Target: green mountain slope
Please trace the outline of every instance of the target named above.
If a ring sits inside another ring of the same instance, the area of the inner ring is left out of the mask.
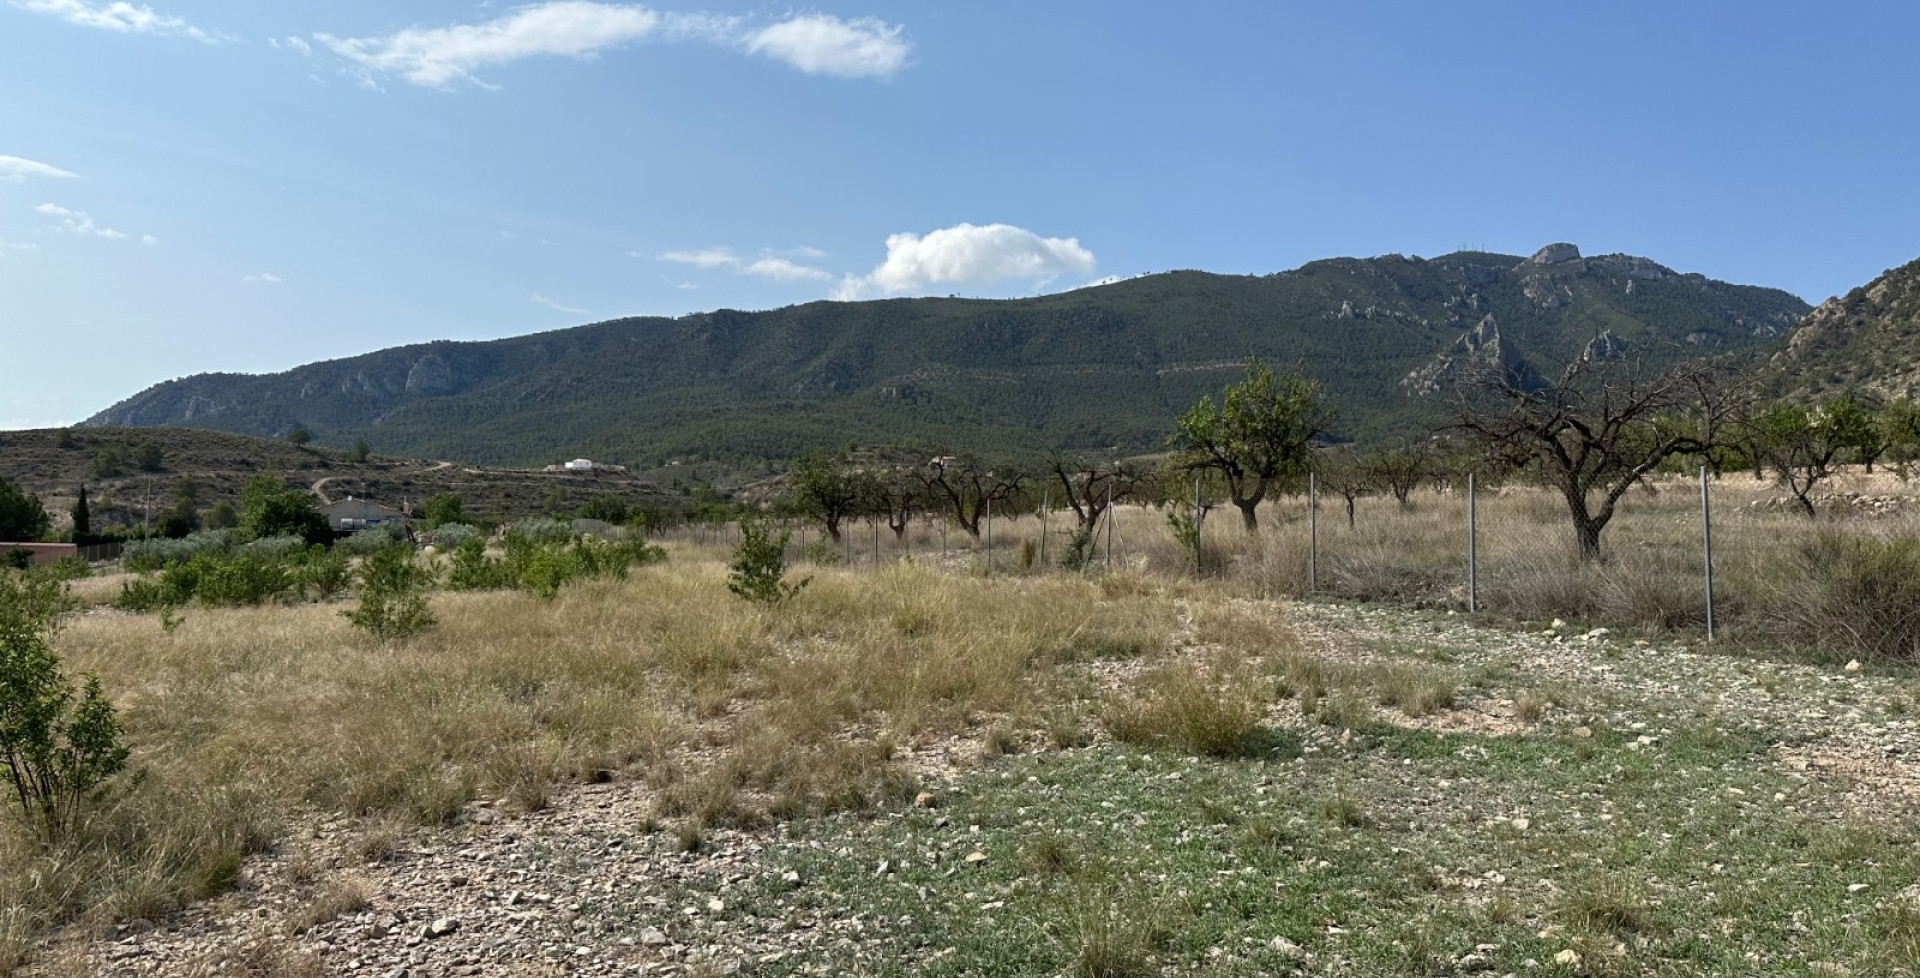
[[[91,425],[181,425],[277,436],[299,425],[330,446],[364,438],[379,451],[499,464],[539,464],[577,456],[647,467],[669,459],[717,459],[740,463],[792,456],[816,444],[927,439],[984,450],[1031,451],[1050,447],[1148,449],[1159,446],[1177,411],[1237,378],[1249,354],[1294,366],[1323,382],[1343,436],[1371,440],[1424,426],[1436,406],[1404,382],[1492,314],[1506,343],[1543,365],[1567,362],[1603,333],[1653,361],[1755,348],[1792,326],[1809,307],[1782,291],[1721,283],[1625,255],[1582,259],[1571,246],[1550,246],[1532,258],[1467,251],[1438,258],[1331,259],[1265,277],[1176,272],[1021,300],[904,299],[854,303],[820,302],[757,313],[723,310],[673,319],[635,318],[498,341],[413,345],[261,376],[208,374],[160,384],[88,419]]]
[[[1886,273],[1842,297],[1830,299],[1808,315],[1781,350],[1774,353],[1762,371],[1768,386],[1781,394],[1802,401],[1822,400],[1842,393],[1857,392],[1886,399],[1920,396],[1920,259]]]

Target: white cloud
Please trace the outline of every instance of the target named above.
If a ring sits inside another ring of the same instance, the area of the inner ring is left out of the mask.
[[[538,293],[530,295],[530,302],[561,312],[570,314],[583,315],[589,314],[588,310],[567,305]]]
[[[668,252],[657,256],[659,260],[693,265],[701,268],[734,267],[740,263],[740,258],[729,249],[720,247],[694,250]]]
[[[704,269],[728,269],[738,274],[749,275],[784,282],[811,280],[827,281],[833,276],[825,270],[799,263],[770,251],[763,252],[761,258],[746,260],[727,247],[713,247],[702,249],[669,252],[656,256],[658,260],[687,264]],[[803,248],[793,250],[790,254],[825,254],[817,249]],[[628,252],[635,257],[642,257],[636,253]]]
[[[143,234],[141,240],[144,245],[151,246],[158,244],[158,238],[151,234]]]
[[[312,56],[312,45],[306,40],[297,36],[291,36],[284,39],[269,39],[268,43],[272,48],[291,50],[305,56]]]
[[[493,88],[476,74],[483,69],[537,56],[565,56],[589,60],[605,50],[647,40],[704,43],[781,60],[805,72],[846,78],[891,77],[904,67],[912,47],[902,36],[904,28],[871,17],[846,20],[827,14],[804,14],[762,27],[752,27],[741,17],[704,13],[662,13],[640,5],[589,0],[546,0],[482,23],[433,28],[411,27],[386,36],[344,38],[322,33],[313,35],[313,40],[356,65],[361,81],[377,88],[377,76],[397,75],[414,84],[443,89],[460,82]],[[308,54],[312,46],[296,37],[269,43]],[[13,2],[72,3],[79,0],[13,0]]]
[[[30,252],[39,250],[38,245],[34,243],[12,242],[0,238],[0,257],[4,257],[8,251],[23,251]]]
[[[18,183],[23,181],[28,177],[40,177],[66,179],[77,178],[75,173],[33,160],[9,155],[0,155],[0,182]]]
[[[640,40],[659,29],[662,16],[644,7],[577,0],[554,0],[540,5],[524,7],[502,17],[479,24],[436,28],[409,28],[386,37],[342,38],[316,33],[315,40],[370,72],[397,74],[416,85],[443,88],[461,80],[481,84],[474,70],[532,57],[547,55],[589,58],[604,49]]]
[[[891,77],[904,67],[912,46],[901,35],[904,28],[870,17],[844,21],[832,15],[815,13],[797,16],[750,33],[741,43],[746,51],[782,60],[808,74],[821,74],[846,78]]]
[[[128,238],[126,233],[110,228],[98,226],[86,212],[73,210],[50,203],[45,203],[36,207],[36,212],[59,219],[60,224],[52,229],[75,234],[117,240]],[[155,243],[151,236],[147,236],[143,239],[149,244]]]
[[[269,272],[253,275],[245,275],[241,281],[251,284],[278,284],[284,281],[281,277]]]
[[[30,11],[57,16],[71,24],[121,33],[133,33],[183,37],[210,44],[232,39],[224,35],[205,31],[178,17],[161,14],[148,7],[118,0],[103,4],[90,3],[85,0],[10,0],[13,6]]]
[[[875,295],[893,295],[921,291],[938,284],[982,284],[1012,279],[1025,280],[1038,290],[1065,274],[1091,275],[1098,265],[1095,256],[1074,238],[1044,238],[1023,228],[1004,224],[979,226],[965,223],[921,235],[905,232],[887,237],[887,259],[866,276],[847,276],[836,292],[836,299],[855,299]]]
[[[833,277],[823,269],[802,265],[785,258],[769,256],[759,259],[740,267],[741,273],[780,281],[827,280]]]

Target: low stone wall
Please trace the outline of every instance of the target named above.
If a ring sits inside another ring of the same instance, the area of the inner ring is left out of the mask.
[[[0,557],[14,550],[23,549],[30,551],[33,555],[30,561],[32,565],[52,564],[66,557],[78,555],[78,548],[72,543],[22,543],[0,542]]]

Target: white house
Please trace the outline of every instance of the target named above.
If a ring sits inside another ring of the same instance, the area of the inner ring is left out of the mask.
[[[592,461],[584,458],[580,458],[564,463],[564,469],[568,471],[592,471],[595,467]]]

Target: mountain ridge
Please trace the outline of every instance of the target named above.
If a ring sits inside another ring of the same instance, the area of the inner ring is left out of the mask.
[[[781,460],[817,444],[918,439],[986,449],[1037,451],[1052,447],[1138,449],[1157,447],[1177,412],[1235,378],[1248,355],[1295,367],[1322,382],[1344,438],[1381,439],[1410,431],[1434,409],[1400,385],[1492,314],[1505,338],[1535,363],[1568,363],[1603,335],[1655,359],[1756,350],[1797,323],[1810,307],[1784,291],[1719,282],[1627,254],[1582,257],[1573,245],[1555,244],[1530,257],[1463,251],[1439,257],[1329,258],[1265,276],[1175,271],[1022,300],[926,298],[810,303],[757,312],[722,309],[674,318],[633,317],[497,340],[411,344],[261,375],[203,374],[157,384],[87,419],[86,425],[183,425],[275,437],[302,426],[322,444],[347,445],[363,437],[381,451],[500,464],[533,464],[581,455],[642,466],[678,458]]]

